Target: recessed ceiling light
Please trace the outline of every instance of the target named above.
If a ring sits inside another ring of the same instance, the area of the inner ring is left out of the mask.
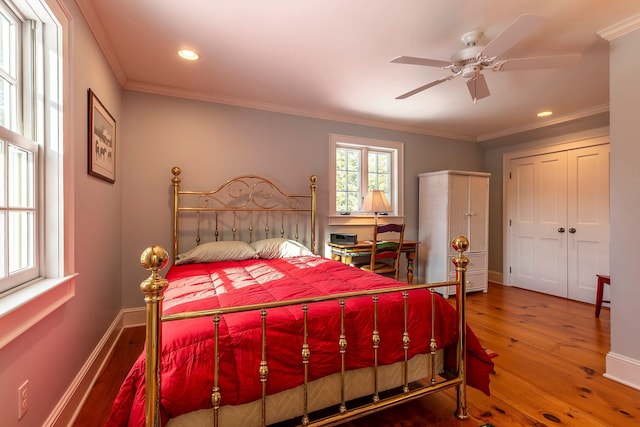
[[[182,49],[178,51],[178,54],[181,58],[192,61],[199,59],[199,56],[195,51],[187,49]]]
[[[553,112],[551,111],[543,111],[539,113],[536,115],[539,117],[547,117],[553,114]]]

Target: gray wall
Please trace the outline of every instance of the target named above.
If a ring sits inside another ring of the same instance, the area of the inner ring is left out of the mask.
[[[611,212],[611,250],[610,255],[612,284],[611,289],[612,308],[611,313],[611,352],[607,358],[607,373],[640,384],[640,341],[638,337],[638,325],[640,325],[640,267],[634,242],[640,241],[640,230],[637,225],[640,214],[640,193],[637,188],[640,178],[640,169],[637,162],[640,157],[640,145],[637,140],[640,133],[640,122],[638,118],[638,99],[640,95],[640,83],[637,78],[640,73],[640,60],[637,54],[640,43],[640,30],[611,41],[610,72],[611,125]],[[635,369],[625,369],[634,365],[635,360]]]
[[[182,167],[183,188],[212,189],[231,177],[249,173],[264,175],[291,190],[303,192],[308,189],[308,175],[318,175],[318,201],[319,245],[327,240],[332,231],[364,233],[361,227],[339,228],[327,226],[329,134],[334,133],[405,142],[405,210],[408,239],[417,239],[418,186],[417,173],[448,168],[482,171],[484,162],[482,150],[477,144],[388,130],[202,102],[127,91],[124,97],[124,116],[123,137],[125,141],[122,165],[123,179],[126,183],[123,193],[122,297],[123,307],[139,307],[144,301],[137,285],[148,275],[138,263],[140,252],[150,244],[159,244],[169,250],[171,246],[170,170],[173,165]]]

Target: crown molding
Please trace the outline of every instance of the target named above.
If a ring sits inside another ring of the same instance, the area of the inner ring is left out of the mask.
[[[620,22],[605,28],[597,32],[598,35],[609,42],[617,38],[636,30],[640,27],[640,14],[630,17]]]
[[[129,80],[123,88],[127,90],[202,101],[279,113],[323,120],[333,121],[405,132],[427,135],[460,141],[476,142],[476,138],[468,135],[447,133],[423,127],[407,125],[391,122],[360,118],[353,116],[314,111],[242,98],[228,97],[202,92]]]
[[[524,132],[559,124],[587,117],[609,111],[609,104],[604,104],[568,114],[559,116],[546,120],[515,127],[508,128],[497,132],[480,135],[477,140],[479,142],[485,141],[497,138]]]
[[[127,77],[120,62],[116,53],[113,48],[99,19],[91,0],[75,0],[92,33],[117,79],[122,88],[127,84]]]

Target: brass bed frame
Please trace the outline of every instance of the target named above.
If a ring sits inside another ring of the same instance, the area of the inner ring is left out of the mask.
[[[300,362],[303,374],[303,413],[300,419],[301,426],[325,426],[334,425],[411,400],[449,388],[456,387],[457,402],[455,416],[460,419],[468,419],[466,392],[466,353],[465,278],[468,259],[464,255],[469,243],[465,237],[457,237],[451,242],[458,255],[453,258],[458,280],[429,284],[410,285],[342,294],[167,315],[161,314],[165,290],[170,283],[159,273],[169,262],[168,252],[158,246],[150,246],[142,252],[140,259],[142,266],[151,272],[150,276],[140,284],[146,302],[146,368],[145,379],[146,391],[145,412],[146,426],[160,426],[160,353],[162,345],[161,322],[201,317],[211,317],[214,330],[214,360],[218,360],[218,328],[222,316],[232,313],[254,311],[260,316],[262,327],[262,358],[256,372],[262,385],[261,418],[262,427],[266,425],[266,387],[269,373],[266,346],[267,315],[270,309],[288,306],[300,306],[303,312],[303,343]],[[195,237],[197,245],[202,240],[202,228],[209,228],[216,241],[225,233],[221,227],[230,225],[230,232],[233,240],[247,234],[249,242],[253,239],[256,223],[263,228],[265,238],[272,237],[271,226],[279,221],[278,236],[305,241],[300,235],[301,227],[310,240],[306,244],[316,253],[315,231],[316,225],[316,176],[310,176],[309,194],[295,195],[286,193],[268,179],[251,175],[234,178],[212,191],[185,191],[180,189],[181,169],[175,166],[172,170],[173,198],[173,262],[179,252],[180,214],[191,213],[197,223]],[[342,361],[339,408],[335,414],[312,420],[308,411],[308,370],[312,351],[307,340],[307,311],[312,304],[330,300],[339,302],[342,333],[337,338]],[[347,347],[344,322],[346,299],[371,296],[373,307],[372,351],[374,355],[372,392],[370,402],[350,409],[345,398],[345,356]],[[404,304],[404,330],[402,341],[404,353],[402,387],[398,394],[382,397],[378,389],[378,366],[377,351],[379,343],[377,306],[379,296],[388,293],[402,293]],[[431,292],[432,324],[430,344],[431,372],[424,375],[429,381],[409,385],[407,373],[408,351],[411,340],[407,331],[408,293],[418,289],[427,289]],[[456,350],[456,369],[452,376],[438,378],[435,369],[435,355],[438,344],[434,338],[435,311],[434,287],[458,285],[456,302],[458,338]],[[214,427],[219,427],[218,415],[223,393],[218,384],[220,366],[216,362],[211,397]],[[310,219],[310,228],[306,229],[299,220],[305,213]],[[196,201],[185,206],[181,205],[186,198]],[[289,215],[294,220],[290,227],[286,222]],[[258,214],[266,215],[266,219],[257,219]],[[213,219],[202,219],[206,215],[212,215]],[[231,216],[224,221],[223,215]]]

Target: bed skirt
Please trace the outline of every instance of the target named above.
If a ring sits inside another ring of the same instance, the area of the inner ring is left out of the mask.
[[[303,413],[303,385],[298,387],[267,396],[267,424],[271,424],[300,417]],[[312,412],[340,404],[340,372],[309,383],[309,410]],[[220,408],[219,417],[220,425],[224,427],[261,427],[261,400],[235,406],[229,405]],[[347,401],[369,395],[373,395],[373,368],[362,368],[345,372],[345,396]],[[166,427],[196,427],[213,425],[213,409],[204,409],[182,415],[170,420]],[[398,362],[394,364],[378,367],[378,378],[380,391],[402,386],[403,382],[403,362]],[[427,354],[419,354],[409,360],[409,382],[413,382],[430,377],[431,369],[431,356]],[[443,369],[443,350],[436,352],[436,372],[441,373]]]

